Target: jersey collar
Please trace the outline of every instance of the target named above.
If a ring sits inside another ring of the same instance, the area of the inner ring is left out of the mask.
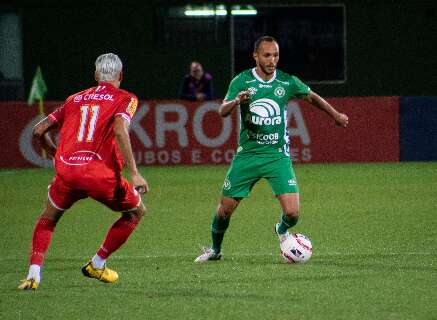
[[[105,81],[100,81],[102,82],[98,82],[98,86],[105,86],[109,87],[116,88],[115,86],[110,83]]]
[[[259,77],[259,76],[256,72],[256,68],[254,68],[256,67],[252,68],[252,73],[255,78],[259,81],[263,83],[270,83],[274,81],[276,77],[276,69],[274,72],[273,76],[270,80],[266,81],[265,81]]]

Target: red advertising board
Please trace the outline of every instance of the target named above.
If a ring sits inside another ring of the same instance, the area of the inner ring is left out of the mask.
[[[295,162],[354,162],[399,161],[399,97],[367,97],[365,98],[334,98],[329,100],[338,110],[349,115],[350,124],[347,129],[336,127],[331,119],[326,114],[302,101],[290,101],[287,106],[292,146],[292,157]],[[141,101],[136,114],[131,124],[131,137],[135,159],[139,164],[148,165],[207,164],[225,164],[230,162],[236,148],[239,124],[236,113],[227,118],[221,118],[216,111],[220,102],[191,103],[177,100],[162,100],[158,101]],[[2,149],[0,160],[0,167],[7,168],[41,166],[50,166],[52,161],[42,158],[40,149],[32,139],[32,128],[40,119],[36,106],[30,107],[20,102],[5,102],[0,104],[2,134],[0,138]],[[46,113],[51,111],[60,103],[54,102],[45,102]]]
[[[294,111],[289,122],[290,132],[292,136],[291,145],[293,159],[303,162],[374,162],[399,161],[399,97],[355,97],[351,98],[335,98],[327,99],[337,110],[348,115],[349,119],[349,125],[347,129],[336,127],[332,120],[324,113],[305,102],[300,101],[292,101],[288,103],[289,113]]]

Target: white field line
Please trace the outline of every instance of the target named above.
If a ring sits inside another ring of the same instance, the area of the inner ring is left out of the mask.
[[[395,253],[397,252],[377,253],[373,252],[365,253],[354,253],[331,252],[327,253],[317,253],[316,255],[320,257],[324,257],[364,255],[372,255],[379,256],[377,255],[388,256],[432,256],[437,255],[437,252],[403,252]],[[117,255],[111,258],[116,260],[119,259],[151,259],[174,258],[195,258],[200,252],[189,253],[165,254],[150,255],[146,254],[142,255]],[[269,253],[226,253],[226,251],[222,251],[225,257],[265,257],[280,256],[279,249],[277,253],[273,252]],[[0,261],[5,261],[16,260],[22,258],[14,257],[6,257],[2,256],[4,257],[0,257]],[[69,256],[63,258],[72,259],[83,259],[85,256]],[[53,253],[52,258],[57,259],[62,258]]]
[[[117,255],[116,258],[122,258],[120,259],[131,258],[152,258],[150,259],[159,258],[165,258],[188,257],[196,256],[202,252],[192,253],[176,254],[154,255]],[[229,257],[248,257],[252,256],[261,257],[279,256],[280,254],[279,249],[278,252],[260,253],[227,253],[224,249],[222,252],[224,256]],[[437,252],[404,252],[400,253],[391,252],[387,253],[380,253],[380,255],[387,256],[405,256],[403,255],[412,256],[428,256],[437,255]],[[328,253],[317,253],[316,255],[321,257],[338,256],[342,256],[365,255],[378,255],[378,253],[372,252],[366,253],[352,254],[337,252],[330,252]]]
[[[15,174],[19,171],[15,170],[0,170],[0,176],[5,176]]]

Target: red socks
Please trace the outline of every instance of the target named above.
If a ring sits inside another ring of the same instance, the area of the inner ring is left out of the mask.
[[[55,221],[46,218],[40,217],[37,221],[34,228],[33,235],[32,243],[32,247],[30,255],[30,265],[34,264],[38,265],[42,265],[44,261],[45,255],[49,247],[54,229],[56,225]]]
[[[137,216],[133,215],[123,215],[120,219],[115,222],[109,230],[103,243],[103,244],[97,252],[97,253],[101,258],[106,259],[114,252],[122,246],[133,232],[140,221]]]
[[[139,219],[134,215],[123,215],[120,219],[115,222],[109,230],[104,241],[97,254],[104,259],[107,259],[111,254],[122,246],[126,241],[135,229],[139,222]],[[44,261],[45,255],[49,247],[54,229],[56,225],[55,221],[45,218],[40,217],[36,222],[33,234],[32,246],[30,256],[30,264],[42,265]]]

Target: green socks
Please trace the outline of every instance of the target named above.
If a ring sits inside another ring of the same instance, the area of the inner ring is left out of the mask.
[[[230,219],[230,217],[226,218],[221,218],[216,215],[214,215],[214,216],[211,228],[212,234],[212,249],[217,253],[221,252],[221,247],[223,240],[225,232],[227,229],[229,225]]]
[[[230,221],[230,217],[226,218],[221,218],[216,215],[214,215],[211,228],[212,234],[212,249],[218,254],[221,250],[222,243],[223,241],[224,235],[229,225]],[[282,213],[281,220],[279,224],[278,231],[279,234],[286,234],[287,230],[297,224],[298,220],[298,217],[294,217],[290,218]]]
[[[278,231],[279,234],[285,234],[289,228],[290,228],[297,224],[298,220],[298,217],[294,217],[290,218],[287,216],[283,214],[281,216],[281,220],[279,224]]]

